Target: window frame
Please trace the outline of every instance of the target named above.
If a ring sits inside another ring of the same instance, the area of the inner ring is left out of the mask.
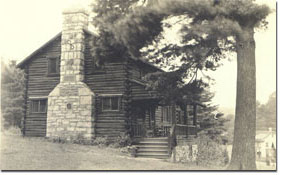
[[[34,98],[30,99],[30,108],[29,112],[32,114],[43,114],[47,113],[48,105],[48,99],[46,98]],[[44,111],[40,111],[41,107],[41,101],[45,101],[45,109]],[[33,106],[35,102],[39,103],[36,105],[38,105],[38,109],[37,111],[33,111]]]
[[[120,111],[121,105],[121,96],[122,96],[121,94],[117,95],[111,94],[104,94],[106,95],[101,95],[101,111],[104,112],[110,111],[110,112],[114,111],[112,112]],[[110,109],[104,109],[104,100],[106,99],[110,99]],[[112,98],[117,98],[117,109],[112,109]]]
[[[58,76],[60,73],[60,56],[49,56],[51,57],[47,57],[47,75],[50,76]],[[49,71],[51,70],[50,66],[51,68],[51,60],[55,60],[55,65],[56,63],[55,68],[55,70],[57,71],[53,72]]]
[[[162,118],[163,118],[162,121],[166,123],[171,123],[172,121],[173,111],[172,106],[163,106],[162,109],[163,107],[162,112],[163,110],[162,115],[163,115]]]

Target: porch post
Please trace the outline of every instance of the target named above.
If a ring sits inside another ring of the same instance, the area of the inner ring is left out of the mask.
[[[193,125],[195,125],[196,127],[197,123],[197,105],[195,102],[193,105]]]
[[[186,102],[185,106],[184,110],[185,108],[184,113],[184,123],[186,126],[187,122],[187,112],[188,114],[187,109],[187,104]]]
[[[172,112],[172,124],[176,124],[176,107],[177,106],[173,105]]]

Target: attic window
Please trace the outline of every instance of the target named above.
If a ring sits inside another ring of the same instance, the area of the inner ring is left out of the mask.
[[[48,59],[48,72],[49,76],[51,74],[59,74],[60,69],[59,64],[59,57],[51,57],[49,58]]]

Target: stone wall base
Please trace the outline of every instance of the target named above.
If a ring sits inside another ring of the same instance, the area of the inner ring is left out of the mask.
[[[47,131],[46,136],[49,138],[59,138],[68,140],[72,140],[85,139],[90,140],[94,138],[94,124],[95,119],[94,112],[95,107],[94,104],[94,94],[84,83],[80,82],[74,83],[61,83],[49,94],[48,99],[47,127]]]

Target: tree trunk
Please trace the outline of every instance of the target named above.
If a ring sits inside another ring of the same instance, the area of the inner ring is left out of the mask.
[[[254,32],[253,27],[249,27],[243,29],[242,35],[237,37],[236,41],[237,45],[237,90],[236,101],[235,118],[234,133],[234,137],[231,160],[230,164],[228,169],[233,170],[256,170],[255,155],[255,146],[256,124],[256,82],[255,53],[255,49]]]

